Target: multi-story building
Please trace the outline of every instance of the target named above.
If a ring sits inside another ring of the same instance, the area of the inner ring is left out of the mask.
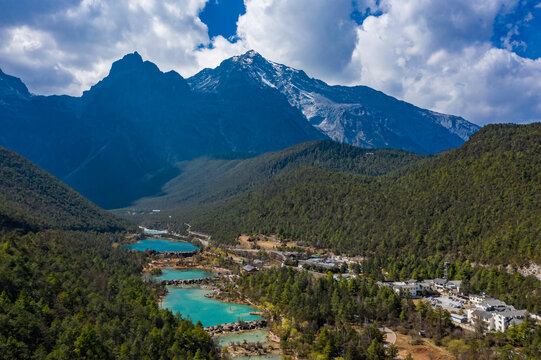
[[[508,305],[504,302],[499,300],[485,297],[471,296],[469,301],[478,306],[476,308],[467,310],[466,312],[469,322],[474,325],[482,323],[485,331],[505,331],[512,325],[518,325],[523,322],[526,316],[527,312],[526,310],[517,310],[512,306]]]

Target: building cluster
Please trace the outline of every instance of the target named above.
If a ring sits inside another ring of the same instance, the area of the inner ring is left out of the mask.
[[[447,298],[447,305],[453,308],[453,311],[464,309],[464,313],[459,314],[455,313],[451,314],[451,320],[458,324],[468,324],[474,327],[481,326],[484,331],[504,331],[513,325],[518,325],[523,322],[527,315],[527,310],[518,310],[511,306],[500,300],[487,297],[483,295],[476,295],[466,296],[461,293],[462,282],[459,280],[454,281],[438,278],[419,281],[415,280],[411,280],[403,282],[378,282],[379,285],[392,287],[394,291],[406,296],[417,297],[430,292],[436,292],[447,295],[437,299],[432,299],[432,304],[436,306],[441,306],[444,298]]]
[[[346,268],[353,263],[360,263],[363,258],[361,257],[332,256],[323,256],[315,255],[306,259],[299,259],[298,263],[298,267],[301,268],[306,265],[325,269],[330,270],[342,267],[346,264]]]
[[[504,331],[512,325],[518,325],[524,321],[527,311],[525,310],[516,310],[513,306],[508,305],[504,302],[497,299],[490,298],[483,296],[470,296],[470,302],[474,307],[466,310],[467,319],[471,325],[476,326],[481,325],[485,331]]]
[[[441,278],[434,279],[428,279],[421,281],[411,279],[405,282],[404,281],[396,282],[378,282],[379,285],[392,287],[395,292],[413,297],[421,296],[425,292],[442,292],[446,291],[458,294],[461,292],[462,282],[461,280],[449,280]]]
[[[321,258],[317,257],[319,258],[311,258],[304,260],[299,260],[298,265],[301,269],[304,265],[319,267],[331,270],[337,266],[337,262],[335,262],[335,260],[331,258]],[[341,261],[338,265],[339,266],[341,265]]]

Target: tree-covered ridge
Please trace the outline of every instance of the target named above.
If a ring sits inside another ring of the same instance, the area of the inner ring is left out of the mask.
[[[315,141],[300,144],[275,152],[268,153],[245,159],[228,159],[221,156],[207,157],[180,163],[179,167],[181,174],[164,186],[164,195],[143,199],[134,204],[132,208],[141,209],[175,209],[171,212],[180,224],[193,218],[195,214],[202,214],[231,198],[245,192],[259,189],[273,179],[278,178],[300,167],[309,166],[323,170],[374,176],[385,174],[418,162],[428,157],[403,151],[390,149],[361,149],[350,145],[329,141]],[[153,216],[149,221],[155,221],[157,216]]]
[[[17,235],[3,235],[0,240],[0,359],[217,359],[214,346],[210,337],[199,324],[195,325],[190,321],[176,317],[170,311],[159,309],[156,290],[141,281],[139,275],[145,257],[141,254],[137,255],[113,246],[114,236],[107,234],[100,235],[78,232],[66,232],[49,230],[37,234]]]
[[[467,260],[475,263],[524,265],[530,262],[541,263],[541,155],[541,123],[527,125],[490,125],[478,132],[462,147],[427,161],[420,167],[397,178],[390,176],[367,177],[309,168],[297,169],[271,182],[260,190],[243,195],[191,223],[197,228],[213,234],[214,239],[230,242],[240,233],[272,233],[341,252],[383,257],[414,254],[420,258],[440,253],[452,260]]]
[[[100,231],[118,231],[123,230],[132,225],[109,214],[95,205],[51,175],[14,152],[0,146],[0,229],[20,229],[34,231],[45,229],[87,230]]]

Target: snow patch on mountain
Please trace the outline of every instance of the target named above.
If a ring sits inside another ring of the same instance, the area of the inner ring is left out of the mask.
[[[364,86],[331,86],[318,79],[311,78],[303,71],[267,60],[252,50],[244,54],[227,59],[216,69],[206,69],[188,80],[193,90],[205,93],[213,93],[221,83],[236,81],[235,86],[243,86],[241,82],[246,81],[259,87],[273,89],[281,93],[292,107],[298,109],[309,124],[333,140],[361,147],[392,147],[422,153],[432,153],[459,146],[471,136],[479,127],[459,117],[422,109]]]

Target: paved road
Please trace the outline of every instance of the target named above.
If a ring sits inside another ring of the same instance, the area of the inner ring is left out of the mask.
[[[396,335],[390,328],[386,327],[385,326],[382,330],[384,331],[385,335],[385,342],[388,344],[395,344],[397,339]]]

